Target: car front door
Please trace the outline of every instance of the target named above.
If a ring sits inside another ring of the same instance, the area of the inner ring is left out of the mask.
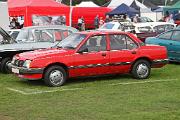
[[[172,56],[171,55],[170,49],[170,45],[172,41],[171,39],[173,32],[174,31],[168,31],[170,32],[166,32],[158,36],[156,41],[154,41],[155,43],[159,45],[164,46],[167,48],[168,52],[168,57]]]
[[[100,35],[96,36],[93,36],[88,39],[80,48],[76,54],[74,56],[74,67],[73,65],[70,71],[71,76],[75,77],[80,76],[90,76],[94,75],[107,74],[109,71],[109,65],[108,67],[109,59],[109,51],[107,51],[107,40],[105,35]]]
[[[173,40],[170,41],[168,47],[169,45],[169,52],[170,54],[169,59],[177,61],[180,61],[180,31],[178,30],[176,31],[174,31],[171,38]]]
[[[110,44],[110,59],[111,73],[125,73],[129,72],[131,65],[136,56],[137,53],[138,55],[137,47],[138,49],[138,46],[130,37],[126,35],[117,34],[113,34],[109,36]]]

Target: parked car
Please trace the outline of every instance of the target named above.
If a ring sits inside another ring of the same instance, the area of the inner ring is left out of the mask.
[[[168,52],[168,57],[170,61],[173,61],[180,62],[180,29],[173,29],[175,30],[171,30],[163,33],[155,37],[151,37],[146,39],[145,42],[147,44],[152,44],[164,46],[167,48]]]
[[[154,22],[154,21],[147,17],[138,17],[137,21],[139,22],[137,23],[145,23],[150,22]]]
[[[135,23],[134,26],[135,26],[135,30],[137,37],[143,41],[144,42],[146,41],[144,40],[148,37],[153,37],[158,35],[159,34],[164,32],[175,28],[176,26],[176,24],[164,22],[148,22],[146,23]]]
[[[7,31],[8,33],[11,37],[12,38],[15,40],[17,37],[21,29],[11,29]]]
[[[131,22],[123,22],[111,21],[113,22],[108,22],[103,24],[98,30],[106,30],[117,31],[121,31],[134,33],[135,29],[135,28]]]
[[[165,47],[161,46],[147,46],[132,34],[123,32],[111,32],[92,31],[88,32],[74,33],[69,36],[63,40],[54,48],[39,50],[28,52],[22,53],[14,56],[12,61],[9,65],[13,73],[17,74],[20,78],[31,79],[44,79],[45,83],[49,86],[59,86],[63,85],[68,78],[84,76],[90,76],[106,74],[131,73],[134,78],[139,79],[145,79],[149,77],[151,69],[151,67],[156,68],[162,67],[168,62],[167,57],[167,52]]]
[[[9,70],[7,66],[7,64],[11,62],[12,58],[15,54],[27,51],[30,51],[38,49],[49,48],[56,45],[58,42],[65,38],[70,34],[78,31],[74,28],[65,26],[58,26],[52,25],[54,26],[41,26],[25,27],[22,29],[21,30],[16,39],[12,44],[4,44],[0,45],[0,70],[5,73],[9,72]],[[8,35],[6,35],[7,39],[9,40],[13,39]]]

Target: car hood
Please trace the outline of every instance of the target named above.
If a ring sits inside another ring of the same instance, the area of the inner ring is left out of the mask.
[[[25,60],[27,59],[31,60],[41,58],[45,59],[43,58],[57,56],[57,55],[59,56],[63,56],[71,54],[74,50],[62,49],[54,48],[50,48],[48,49],[43,49],[27,52],[22,53],[16,56],[20,58],[18,59]]]

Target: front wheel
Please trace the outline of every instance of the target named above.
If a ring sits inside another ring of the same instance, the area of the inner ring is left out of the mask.
[[[150,63],[146,60],[139,60],[136,62],[135,63],[132,68],[131,73],[134,78],[139,79],[145,79],[149,77],[151,70]]]
[[[11,71],[8,66],[9,63],[11,63],[11,58],[4,58],[3,60],[2,58],[0,69],[2,73],[11,73]]]
[[[67,78],[67,74],[63,67],[55,65],[56,66],[52,66],[47,69],[44,74],[44,80],[46,84],[47,85],[51,87],[55,87],[62,86],[65,82]]]

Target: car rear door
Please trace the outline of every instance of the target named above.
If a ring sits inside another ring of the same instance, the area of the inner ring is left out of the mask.
[[[111,34],[113,35],[109,35],[110,47],[110,67],[111,73],[126,73],[130,71],[131,65],[136,57],[138,53],[138,47],[137,43],[134,42],[129,36],[121,34]]]
[[[74,66],[71,66],[70,68],[70,72],[71,76],[75,77],[78,76],[89,76],[94,75],[107,74],[109,71],[109,65],[108,67],[109,59],[109,51],[107,51],[107,44],[106,35],[96,35],[98,36],[93,36],[91,37],[82,45],[78,51],[82,51],[83,49],[87,49],[87,52],[79,53],[77,52],[74,56]]]

